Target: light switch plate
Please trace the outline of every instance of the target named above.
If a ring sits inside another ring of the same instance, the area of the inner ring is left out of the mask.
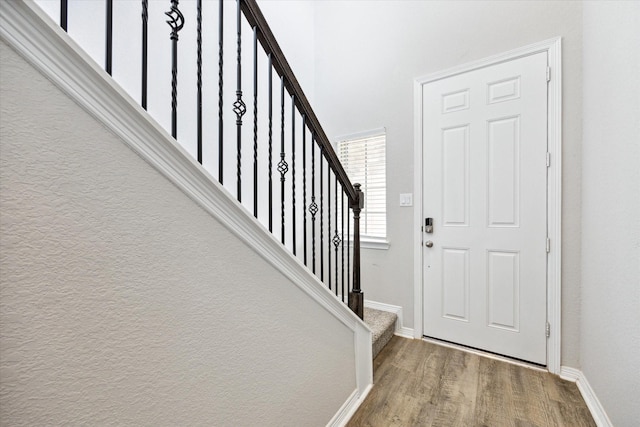
[[[412,193],[404,193],[400,194],[400,206],[403,207],[412,206],[413,204],[412,197]]]

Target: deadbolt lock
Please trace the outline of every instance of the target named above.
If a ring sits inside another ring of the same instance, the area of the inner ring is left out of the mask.
[[[433,218],[426,218],[425,221],[424,233],[433,233]]]

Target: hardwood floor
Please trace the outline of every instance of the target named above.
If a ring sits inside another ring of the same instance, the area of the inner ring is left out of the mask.
[[[347,425],[380,427],[391,426],[512,426],[516,427],[577,426],[596,426],[575,384],[568,382],[548,373],[488,358],[419,340],[411,340],[395,336],[374,361],[374,387]]]

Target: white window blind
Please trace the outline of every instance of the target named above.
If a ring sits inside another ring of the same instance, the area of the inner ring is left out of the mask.
[[[377,133],[367,137],[346,138],[340,141],[338,146],[339,156],[341,162],[352,183],[360,183],[365,195],[365,202],[360,221],[361,235],[365,237],[378,238],[386,238],[386,134]]]

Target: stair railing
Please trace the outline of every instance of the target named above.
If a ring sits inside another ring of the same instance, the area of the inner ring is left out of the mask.
[[[365,199],[359,184],[352,185],[320,123],[255,0],[235,0],[233,20],[225,7],[231,1],[206,2],[207,6],[217,8],[217,77],[203,72],[203,0],[196,0],[195,20],[196,42],[195,51],[196,93],[195,141],[179,139],[178,79],[179,67],[180,32],[192,20],[181,11],[178,0],[168,0],[168,11],[164,12],[169,29],[166,42],[171,51],[170,82],[170,124],[165,127],[182,146],[195,143],[195,158],[233,194],[275,236],[279,230],[280,242],[362,319],[363,315],[363,296],[360,279],[360,239],[359,220]],[[140,0],[141,34],[141,50],[140,105],[147,111],[152,91],[149,75],[150,7],[159,3]],[[113,52],[114,25],[118,29],[118,21],[114,22],[114,0],[105,0],[104,69],[110,75],[118,65]],[[217,116],[212,122],[215,131],[206,136],[204,112],[213,110],[208,97],[203,94],[203,82],[217,86]],[[252,33],[251,78],[247,79],[246,65],[243,73],[243,45],[247,44],[242,30],[248,27]],[[74,22],[70,16],[68,0],[60,0],[60,26],[66,31],[73,29]],[[229,52],[233,52],[235,73],[235,97],[229,98],[229,83],[225,74]],[[263,112],[264,100],[258,98],[264,91],[259,85],[266,77],[259,74],[259,65],[267,59],[267,113]],[[230,181],[225,162],[235,147],[235,180]],[[276,164],[272,150],[277,143],[273,128],[280,124],[279,159]],[[274,106],[274,90],[279,76],[279,112]],[[229,29],[234,28],[233,50],[229,50]],[[274,165],[280,177],[280,186],[274,186]],[[242,182],[242,176],[248,174],[253,178],[250,185]],[[249,162],[242,162],[249,149],[252,155]],[[242,89],[246,79],[251,82],[249,91]],[[232,111],[235,121],[224,120]],[[280,213],[279,224],[274,222],[274,214]],[[246,198],[242,191],[251,191],[252,197]],[[280,199],[279,208],[273,202],[278,195]],[[245,120],[247,115],[253,120],[249,125]],[[207,159],[204,152],[210,152],[212,159]],[[290,108],[290,113],[285,113],[285,104]],[[251,144],[246,143],[247,137],[251,138]],[[300,191],[303,199],[299,204]]]

